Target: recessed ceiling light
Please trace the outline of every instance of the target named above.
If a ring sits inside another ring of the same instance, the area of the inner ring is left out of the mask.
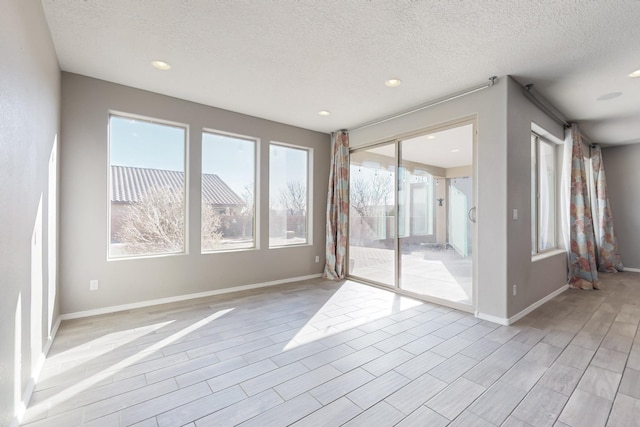
[[[597,98],[598,101],[602,101],[609,100],[616,98],[622,95],[622,93],[620,92],[613,92],[605,94]]]
[[[640,77],[640,69],[637,70],[629,74],[629,77],[633,78]]]
[[[401,84],[401,80],[394,78],[388,80],[384,83],[389,87],[396,87],[400,85]]]
[[[323,116],[328,116],[332,113],[331,112],[326,110],[323,110],[318,112],[318,115]]]
[[[429,135],[428,134],[427,139],[430,139],[431,140],[436,138],[435,135]]]
[[[451,152],[453,153],[460,152],[460,149],[452,149]]]
[[[152,65],[156,68],[162,70],[168,70],[172,67],[167,62],[159,60],[154,60],[153,62],[152,60]]]

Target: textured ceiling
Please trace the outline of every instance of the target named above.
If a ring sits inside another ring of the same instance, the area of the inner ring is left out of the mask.
[[[588,137],[595,142],[614,144],[640,142],[640,78],[632,79],[626,76],[640,67],[640,1],[504,0],[455,1],[445,0],[135,0],[42,0],[62,70],[68,71],[322,132],[355,126],[476,85],[493,76],[513,75],[521,84],[530,83],[569,119],[579,122]],[[171,71],[158,71],[149,64],[154,59],[163,59],[172,65]],[[385,87],[384,82],[391,77],[403,80],[398,88]],[[610,92],[622,92],[622,96],[606,101],[595,100]],[[316,112],[327,109],[333,114],[322,118]]]

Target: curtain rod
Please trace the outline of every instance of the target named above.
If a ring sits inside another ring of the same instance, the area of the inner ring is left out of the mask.
[[[556,108],[543,97],[533,91],[533,84],[528,84],[523,86],[523,91],[526,97],[533,103],[550,117],[560,124],[567,128],[571,128],[571,123],[567,121],[563,114],[559,112]]]
[[[497,80],[497,76],[492,76],[487,83],[454,94],[446,97],[442,98],[414,107],[409,110],[384,118],[362,124],[348,131],[354,131],[359,130],[379,124],[405,116],[446,102],[468,95],[493,86]]]

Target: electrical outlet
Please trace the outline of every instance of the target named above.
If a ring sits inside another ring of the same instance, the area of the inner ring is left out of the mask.
[[[519,216],[518,209],[513,209],[512,216],[513,220],[518,220]]]
[[[513,287],[513,296],[516,296],[517,294],[517,285],[514,284]]]
[[[319,256],[315,256],[315,262],[318,263],[319,263]]]
[[[97,291],[99,288],[99,281],[97,280],[90,280],[89,289],[91,291]]]

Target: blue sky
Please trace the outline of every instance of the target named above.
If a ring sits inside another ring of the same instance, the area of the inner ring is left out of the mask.
[[[280,193],[286,186],[287,182],[293,181],[297,181],[307,185],[307,179],[306,170],[308,151],[303,149],[297,149],[280,145],[272,144],[270,147],[270,171],[269,178],[271,183],[270,187],[278,189],[270,195],[270,204],[275,207],[279,205],[280,199]]]
[[[184,171],[185,158],[184,153],[184,137],[186,130],[183,128],[157,124],[123,117],[111,116],[110,123],[110,147],[111,165],[138,167],[179,171]]]
[[[202,173],[216,174],[232,188],[238,195],[242,196],[246,188],[253,189],[254,183],[254,173],[255,141],[235,138],[211,133],[204,133],[202,141]]]

